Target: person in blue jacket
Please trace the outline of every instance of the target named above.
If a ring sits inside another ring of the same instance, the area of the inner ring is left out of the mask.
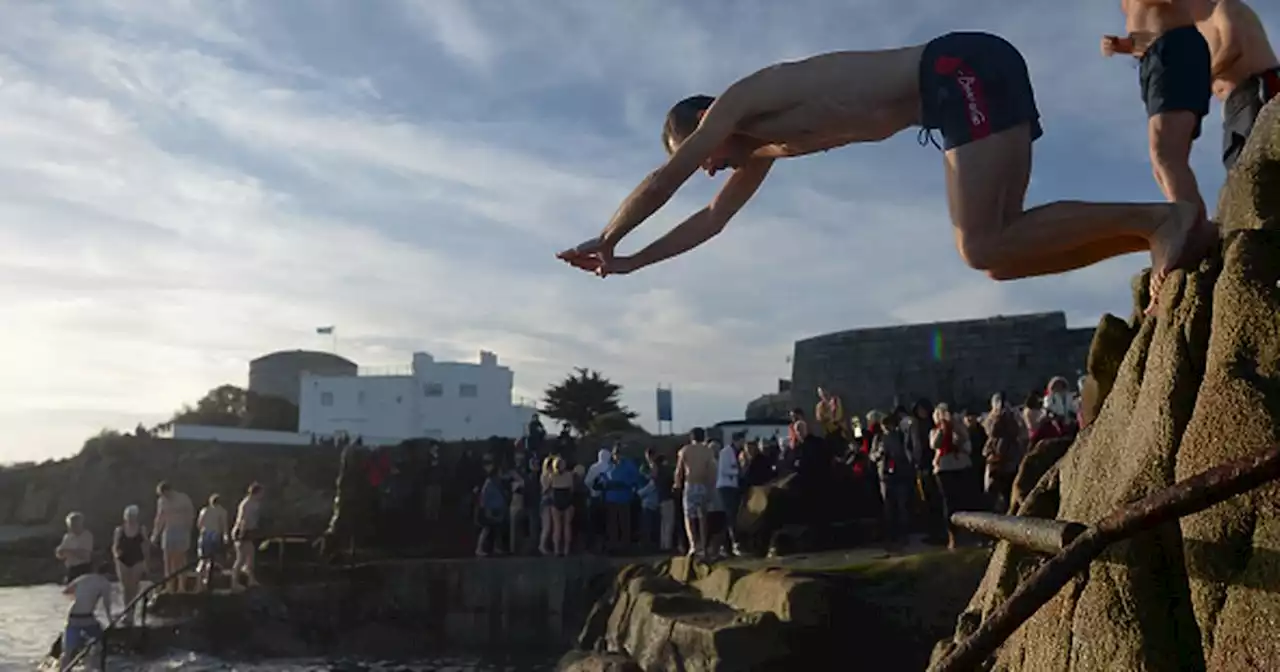
[[[611,456],[612,463],[603,479],[605,485],[603,494],[606,510],[607,550],[614,553],[624,552],[630,548],[632,541],[632,508],[639,490],[644,485],[644,478],[635,462],[623,456],[619,447],[615,447]]]

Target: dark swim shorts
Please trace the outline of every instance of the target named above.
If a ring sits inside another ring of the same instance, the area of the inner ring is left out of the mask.
[[[1257,117],[1265,105],[1274,98],[1280,97],[1280,68],[1276,68],[1252,76],[1239,84],[1228,97],[1223,106],[1224,135],[1223,140],[1223,162],[1227,169],[1231,168],[1237,160],[1250,135]]]
[[[1193,26],[1184,26],[1162,33],[1147,49],[1140,59],[1140,82],[1142,97],[1149,117],[1165,112],[1188,111],[1198,116],[1193,138],[1198,138],[1201,131],[1200,120],[1208,114],[1212,92],[1211,59],[1208,45],[1201,33]]]
[[[1030,124],[1032,141],[1043,135],[1033,91],[1025,61],[1018,50],[1003,38],[982,32],[953,32],[934,39],[925,46],[920,65],[921,123],[926,132],[940,130],[943,137],[943,150],[950,150],[1026,123]]]

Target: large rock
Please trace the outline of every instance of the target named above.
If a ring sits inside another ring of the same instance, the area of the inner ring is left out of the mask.
[[[1023,500],[1018,512],[1092,523],[1117,507],[1223,462],[1267,449],[1280,436],[1280,104],[1272,101],[1260,117],[1248,146],[1224,188],[1217,213],[1224,236],[1222,248],[1193,271],[1173,273],[1161,291],[1159,316],[1141,321],[1096,419]],[[1280,641],[1273,626],[1280,620],[1280,519],[1276,486],[1270,485],[1128,541],[1116,544],[1029,620],[997,651],[993,669],[1032,672],[1136,670],[1168,671],[1273,669],[1280,659]],[[1010,593],[1040,560],[1000,543],[979,588],[958,625],[956,637],[967,635]]]

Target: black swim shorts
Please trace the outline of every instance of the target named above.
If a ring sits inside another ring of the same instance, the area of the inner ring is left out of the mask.
[[[1212,92],[1211,59],[1208,45],[1201,33],[1193,26],[1184,26],[1165,32],[1153,41],[1140,59],[1140,82],[1142,97],[1149,117],[1165,112],[1188,111],[1198,116],[1193,138],[1199,137],[1201,131],[1200,120],[1208,114]]]
[[[1026,123],[1030,124],[1032,141],[1043,135],[1033,91],[1025,61],[1018,50],[1003,38],[982,32],[954,32],[934,39],[925,46],[920,65],[921,124],[926,131],[941,130],[944,150],[949,150]]]
[[[1265,105],[1273,99],[1280,96],[1280,67],[1256,74],[1242,82],[1231,92],[1223,106],[1223,162],[1227,169],[1231,168],[1237,160],[1250,135],[1257,117]]]

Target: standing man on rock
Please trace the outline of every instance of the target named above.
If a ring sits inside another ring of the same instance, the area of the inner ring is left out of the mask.
[[[1261,21],[1253,9],[1242,0],[1193,0],[1193,12],[1197,27],[1207,42],[1211,56],[1212,93],[1223,103],[1223,162],[1228,170],[1234,165],[1245,145],[1258,115],[1268,102],[1280,95],[1280,60],[1271,46]]]
[[[689,556],[706,556],[708,549],[708,535],[707,515],[716,481],[718,457],[713,449],[707,444],[705,430],[700,427],[691,430],[690,443],[678,450],[673,489],[683,491],[683,505]]]
[[[1205,208],[1189,158],[1193,142],[1201,135],[1203,117],[1208,114],[1211,95],[1211,60],[1208,44],[1197,28],[1191,9],[1193,0],[1121,0],[1121,7],[1126,17],[1127,37],[1108,35],[1102,38],[1101,51],[1108,58],[1117,54],[1131,55],[1140,61],[1139,78],[1141,97],[1148,115],[1148,135],[1150,156],[1155,179],[1169,202],[1196,203],[1201,217],[1205,217]]]
[[[598,236],[557,255],[569,264],[602,277],[625,274],[687,252],[720,232],[761,186],[776,159],[807,155],[854,143],[882,141],[910,127],[920,127],[922,141],[934,130],[941,132],[949,207],[957,249],[965,263],[999,281],[1062,273],[1135,251],[1151,251],[1154,290],[1172,270],[1192,265],[1205,255],[1216,233],[1202,218],[1193,179],[1189,195],[1172,204],[1109,204],[1061,201],[1025,210],[1024,202],[1032,167],[1032,143],[1043,134],[1026,63],[1017,48],[995,34],[957,31],[911,47],[873,51],[841,51],[766,67],[735,82],[718,97],[695,95],[678,102],[668,113],[661,137],[669,159],[641,181]],[[630,256],[615,256],[615,249],[625,236],[656,212],[700,169],[712,176],[727,169],[733,172],[712,202],[653,243]]]

